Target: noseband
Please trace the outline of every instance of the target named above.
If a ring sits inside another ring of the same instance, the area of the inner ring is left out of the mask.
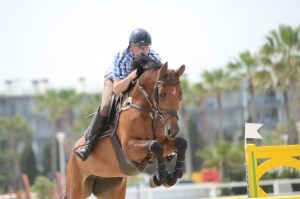
[[[144,89],[139,83],[137,79],[137,85],[139,89],[147,101],[150,106],[150,110],[133,103],[131,99],[127,100],[123,105],[123,108],[125,103],[126,107],[132,107],[137,109],[143,112],[145,112],[149,113],[151,118],[152,118],[152,129],[155,134],[156,126],[156,120],[158,117],[164,127],[169,119],[173,116],[175,116],[177,119],[178,121],[178,116],[177,111],[179,110],[169,109],[160,109],[159,105],[158,92],[158,84],[162,84],[164,83],[163,81],[159,81],[157,77],[157,79],[154,86],[153,97],[153,104],[151,101],[149,96]],[[168,115],[167,119],[164,118],[163,115],[166,114]],[[169,136],[166,133],[167,137]]]

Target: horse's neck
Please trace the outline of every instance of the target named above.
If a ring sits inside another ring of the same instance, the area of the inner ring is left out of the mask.
[[[145,107],[145,108],[150,106],[150,105],[146,98],[140,89],[137,83],[136,83],[132,90],[130,91],[130,95],[132,98],[134,103],[138,103],[141,106]],[[151,101],[151,97],[152,95],[153,89],[143,87],[144,90],[147,94]]]
[[[154,85],[157,78],[157,70],[147,70],[140,76],[134,86],[130,92],[131,98],[132,96],[133,103],[135,103],[143,107],[148,109],[152,107],[148,101],[150,100],[152,104]],[[148,96],[147,96],[144,95],[142,90],[144,90]],[[139,87],[140,85],[142,88],[141,90]],[[148,99],[147,101],[147,97],[148,97]]]

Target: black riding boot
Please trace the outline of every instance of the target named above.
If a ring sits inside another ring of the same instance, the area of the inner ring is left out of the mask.
[[[86,145],[85,148],[81,149],[75,151],[75,153],[81,160],[85,161],[89,156],[93,150],[94,147],[96,142],[97,137],[101,136],[101,133],[105,130],[105,126],[107,121],[107,117],[105,117],[101,116],[100,112],[100,108],[98,108],[98,109],[94,116],[91,124],[89,130],[87,130],[87,134],[85,136],[86,141]]]

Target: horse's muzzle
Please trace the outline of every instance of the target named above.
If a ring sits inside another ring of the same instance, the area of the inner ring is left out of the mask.
[[[179,132],[179,127],[175,127],[177,128],[167,128],[166,127],[165,132],[167,139],[172,140],[174,140],[176,136]]]

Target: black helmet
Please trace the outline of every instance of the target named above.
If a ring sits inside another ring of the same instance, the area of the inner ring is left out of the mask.
[[[139,28],[134,30],[133,30],[131,34],[130,33],[129,41],[129,45],[131,45],[146,46],[151,45],[152,40],[150,34],[145,30],[141,28]]]

